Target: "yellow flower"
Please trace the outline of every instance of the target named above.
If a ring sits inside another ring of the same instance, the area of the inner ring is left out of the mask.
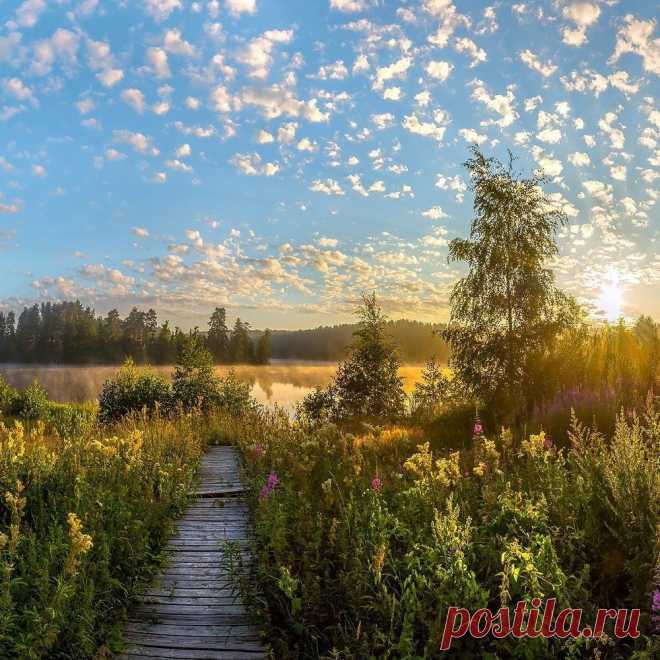
[[[378,547],[372,559],[372,568],[375,575],[376,583],[380,582],[385,559],[386,549],[385,544],[381,543]]]
[[[72,575],[76,570],[79,564],[81,557],[88,552],[93,547],[92,536],[82,533],[82,524],[76,513],[72,512],[67,515],[67,520],[69,527],[69,539],[71,544],[65,565],[65,574]]]

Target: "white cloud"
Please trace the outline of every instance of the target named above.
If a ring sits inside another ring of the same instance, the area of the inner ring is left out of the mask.
[[[433,78],[443,82],[447,80],[454,67],[451,63],[444,61],[430,61],[426,67],[427,74]]]
[[[149,64],[149,69],[157,79],[169,78],[172,75],[169,67],[167,54],[164,49],[156,47],[150,47],[146,53],[146,59]]]
[[[398,87],[392,87],[386,88],[383,92],[383,99],[391,101],[400,101],[403,95],[401,88],[397,86]]]
[[[178,159],[171,159],[165,161],[165,166],[173,170],[189,173],[192,172],[192,166]]]
[[[271,133],[261,129],[257,136],[257,143],[261,144],[265,144],[274,142],[274,138]]]
[[[237,16],[243,13],[252,14],[257,12],[256,0],[225,0],[225,4],[228,10],[233,16]]]
[[[185,104],[188,109],[195,110],[199,109],[199,108],[201,104],[198,98],[189,96],[185,99]]]
[[[38,41],[34,46],[34,54],[31,67],[31,72],[38,76],[44,76],[50,73],[56,61],[67,70],[72,70],[76,67],[77,61],[77,54],[80,38],[77,33],[62,28],[58,28],[49,39]]]
[[[586,31],[588,27],[596,23],[600,15],[600,6],[591,2],[584,2],[580,1],[571,3],[563,9],[563,17],[575,23],[576,28],[564,27],[562,31],[563,38],[563,42],[569,45],[578,47],[587,43]]]
[[[231,163],[240,171],[244,174],[250,176],[265,176],[269,177],[275,175],[280,169],[278,163],[263,162],[261,157],[258,153],[248,154],[242,154],[238,153],[231,159]]]
[[[113,133],[114,141],[120,143],[129,144],[136,152],[145,153],[152,149],[152,138],[141,133],[137,132],[133,132],[126,130],[115,130]]]
[[[615,50],[608,63],[616,63],[623,54],[634,53],[642,58],[642,65],[645,70],[650,73],[660,74],[660,38],[653,36],[657,22],[653,19],[645,20],[637,18],[630,13],[624,17],[624,25],[618,30]]]
[[[612,112],[607,112],[602,119],[599,120],[598,125],[602,132],[606,134],[609,137],[612,148],[619,150],[623,149],[625,144],[625,135],[623,131],[612,124],[618,119],[616,113]]]
[[[32,89],[23,83],[23,81],[15,77],[13,78],[5,79],[3,82],[3,87],[6,93],[21,101],[32,100],[34,99]]]
[[[467,53],[471,61],[470,68],[474,68],[480,64],[487,61],[487,54],[485,50],[477,46],[477,44],[469,38],[463,37],[455,40],[454,45],[455,50],[460,53]]]
[[[273,57],[272,53],[276,44],[286,44],[290,43],[293,37],[293,30],[268,30],[260,36],[253,39],[237,55],[237,61],[245,65],[249,68],[249,76],[254,78],[263,79],[268,77],[273,61]]]
[[[591,92],[597,97],[608,88],[608,79],[604,76],[586,68],[581,74],[576,71],[572,71],[569,77],[561,76],[560,79],[565,88],[569,91],[577,91],[583,93]]]
[[[408,71],[413,63],[413,59],[410,57],[403,57],[388,66],[380,67],[376,70],[376,74],[373,86],[374,89],[379,90],[383,89],[385,81],[395,79],[405,79]]]
[[[479,145],[483,143],[488,139],[486,134],[480,134],[475,130],[470,128],[468,129],[463,128],[458,131],[459,135],[468,143],[475,143]]]
[[[434,206],[422,212],[422,216],[426,217],[432,220],[437,220],[448,217],[448,216],[443,210],[440,206]]]
[[[544,64],[539,60],[538,56],[528,49],[526,49],[519,54],[521,61],[527,65],[531,69],[539,73],[544,77],[549,77],[557,70],[557,66],[549,62]]]
[[[627,169],[625,165],[620,165],[616,166],[612,166],[610,169],[610,173],[613,179],[621,181],[625,181],[627,176]]]
[[[79,112],[84,115],[90,112],[95,109],[95,105],[94,100],[88,97],[79,100],[75,104]]]
[[[370,65],[367,56],[364,54],[360,54],[356,59],[353,65],[352,70],[352,74],[354,75],[368,71],[370,69]]]
[[[130,88],[123,91],[121,95],[122,100],[133,108],[137,112],[141,114],[144,112],[145,104],[145,99],[143,93],[138,89],[134,88]]]
[[[183,158],[188,157],[191,155],[192,151],[190,145],[186,143],[184,143],[178,148],[177,149],[175,153],[178,158]]]
[[[381,114],[373,114],[370,118],[371,122],[375,125],[378,130],[383,130],[393,125],[394,120],[394,116],[390,113],[383,113]]]
[[[42,165],[36,164],[32,166],[32,171],[34,175],[40,178],[44,178],[47,174],[45,169]]]
[[[331,64],[325,65],[320,67],[317,73],[317,77],[322,80],[342,80],[348,76],[348,70],[343,61],[339,60]]]
[[[133,227],[132,229],[132,233],[136,236],[140,238],[144,238],[149,237],[150,233],[149,232],[146,228],[138,227]]]
[[[145,10],[156,22],[161,22],[167,19],[174,10],[178,9],[182,9],[182,4],[181,0],[144,0]]]
[[[318,179],[313,181],[310,190],[330,195],[334,195],[343,196],[345,193],[338,182],[330,177],[324,180]]]
[[[568,155],[568,161],[576,167],[584,167],[588,166],[592,163],[588,154],[583,152],[574,152]]]
[[[440,126],[434,122],[427,122],[419,119],[418,115],[414,114],[405,116],[402,125],[404,128],[410,132],[434,139],[439,142],[443,139],[446,130],[446,126]]]
[[[195,55],[195,48],[188,42],[181,37],[181,32],[177,29],[171,29],[166,31],[163,41],[163,48],[169,53],[191,57]]]
[[[293,117],[302,117],[312,122],[324,122],[329,121],[330,112],[323,112],[319,109],[317,100],[302,101],[296,98],[290,89],[277,85],[264,88],[248,88],[244,90],[241,97],[244,103],[258,107],[264,117],[271,120],[284,114]]]
[[[478,101],[483,104],[492,112],[501,116],[496,120],[488,120],[480,123],[485,126],[493,124],[503,128],[511,125],[519,116],[514,107],[515,101],[515,97],[512,86],[507,87],[507,91],[505,95],[497,94],[493,96],[489,93],[484,84],[481,80],[475,79],[468,84],[473,87],[472,99]]]
[[[34,26],[38,21],[42,13],[46,10],[47,6],[45,0],[26,0],[20,4],[15,13],[15,22],[19,27],[30,28]]]
[[[318,151],[318,145],[310,140],[306,137],[300,140],[296,146],[297,150],[302,151],[308,152],[312,153]]]
[[[352,13],[365,11],[371,4],[369,0],[330,0],[330,8],[346,13]]]

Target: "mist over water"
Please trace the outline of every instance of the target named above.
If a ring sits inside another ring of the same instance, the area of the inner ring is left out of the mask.
[[[267,405],[277,404],[290,411],[294,410],[298,402],[317,385],[323,387],[329,384],[335,374],[336,362],[273,361],[271,365],[222,365],[215,368],[219,376],[225,376],[233,369],[237,377],[251,385],[253,395],[258,402]],[[37,379],[46,390],[51,399],[60,402],[82,402],[97,399],[104,382],[116,373],[119,367],[114,365],[91,366],[25,365],[0,364],[0,374],[12,387],[23,389]],[[406,392],[410,392],[419,378],[422,367],[415,365],[405,365],[400,370]],[[170,365],[150,368],[159,373],[171,374],[174,369]]]

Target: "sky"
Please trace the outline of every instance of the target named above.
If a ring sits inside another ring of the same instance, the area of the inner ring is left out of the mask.
[[[0,309],[19,309],[34,302],[77,298],[101,312],[151,307],[183,327],[204,326],[212,307],[222,306],[258,327],[293,328],[332,324],[349,319],[360,292],[375,290],[389,316],[446,321],[449,294],[463,267],[447,261],[448,241],[466,236],[474,214],[464,163],[473,144],[501,160],[511,149],[522,172],[543,171],[549,179],[544,189],[571,220],[559,237],[560,255],[552,264],[559,283],[586,304],[595,318],[660,314],[660,195],[659,4],[645,0],[489,2],[450,0],[48,0],[0,1]]]

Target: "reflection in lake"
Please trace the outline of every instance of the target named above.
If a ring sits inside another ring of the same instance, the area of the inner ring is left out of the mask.
[[[336,363],[285,361],[274,361],[269,365],[251,365],[217,366],[216,371],[219,376],[226,376],[233,367],[238,378],[250,383],[253,395],[260,404],[277,404],[290,411],[294,410],[296,405],[314,386],[327,386],[335,375]],[[113,376],[119,367],[113,366],[53,366],[31,365],[0,365],[0,375],[13,387],[24,388],[37,378],[47,391],[51,399],[62,402],[81,402],[97,398],[104,381]],[[421,371],[421,366],[405,365],[400,372],[407,392],[411,391]],[[172,367],[153,367],[155,371],[168,374],[172,373]]]

